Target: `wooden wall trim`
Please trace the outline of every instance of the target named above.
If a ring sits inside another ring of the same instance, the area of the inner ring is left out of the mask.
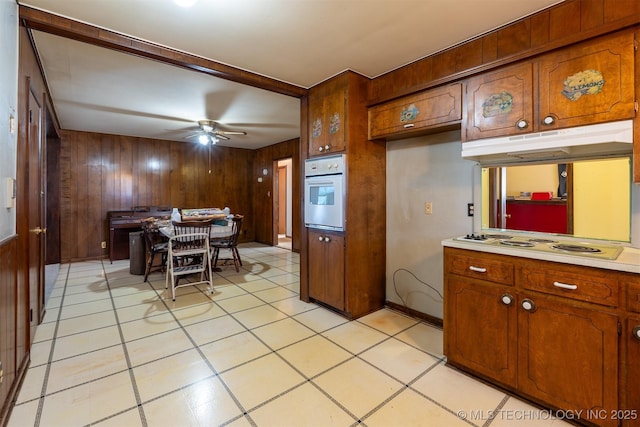
[[[143,40],[121,34],[26,6],[20,5],[19,12],[21,22],[26,28],[40,31],[119,51],[124,52],[174,65],[194,71],[201,72],[216,77],[290,96],[299,98],[305,95],[307,90],[301,87],[236,68],[228,65],[165,47]]]
[[[2,247],[9,244],[14,240],[17,240],[18,236],[17,234],[13,234],[13,235],[7,237],[1,240],[0,241],[0,247]]]
[[[633,0],[569,0],[438,53],[434,54],[373,79],[369,86],[369,107],[374,105],[434,87],[450,83],[485,71],[529,58],[583,41],[624,29],[634,27],[640,23],[640,2]]]

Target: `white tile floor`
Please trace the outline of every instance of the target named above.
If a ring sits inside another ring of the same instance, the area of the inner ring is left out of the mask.
[[[181,288],[174,303],[164,288],[164,276],[161,272],[151,273],[150,283],[142,283],[143,277],[130,275],[128,261],[94,261],[62,265],[48,303],[45,321],[37,330],[30,366],[8,426],[108,426],[372,426],[557,426],[565,423],[549,419],[547,414],[445,366],[442,351],[442,330],[386,308],[351,322],[317,305],[299,301],[299,255],[280,248],[245,243],[240,250],[244,265],[240,274],[228,266],[215,276],[215,293],[211,295],[196,287]],[[490,420],[490,410],[498,415]]]

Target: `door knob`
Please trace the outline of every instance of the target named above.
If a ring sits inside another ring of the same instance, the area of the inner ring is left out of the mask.
[[[34,228],[29,231],[38,235],[42,234],[46,234],[46,228],[42,228],[38,226],[39,227]]]

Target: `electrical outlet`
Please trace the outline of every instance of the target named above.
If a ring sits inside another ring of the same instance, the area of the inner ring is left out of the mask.
[[[474,203],[468,203],[467,206],[467,215],[471,217],[474,216]]]
[[[425,202],[424,210],[426,215],[432,215],[433,212],[432,207],[432,202]]]
[[[101,243],[101,247],[102,249],[106,249],[107,247],[107,243],[106,241],[102,241]]]

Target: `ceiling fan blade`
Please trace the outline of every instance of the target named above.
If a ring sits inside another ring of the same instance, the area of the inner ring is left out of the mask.
[[[219,130],[215,132],[219,135],[247,135],[247,132],[239,131],[219,131]]]
[[[215,137],[219,139],[229,140],[232,139],[218,132],[216,132],[215,135]]]
[[[256,122],[252,123],[225,123],[225,126],[233,127],[238,128],[294,128],[300,125],[291,123],[259,123]]]

